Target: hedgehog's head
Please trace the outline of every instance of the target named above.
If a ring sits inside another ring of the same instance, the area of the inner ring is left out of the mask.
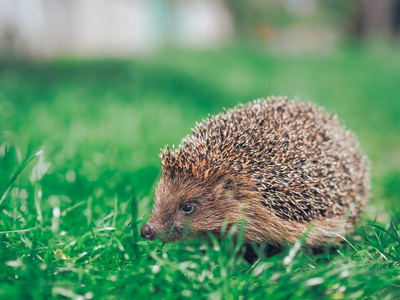
[[[163,159],[162,175],[155,193],[154,202],[151,216],[147,223],[141,228],[141,237],[148,239],[155,239],[160,238],[165,241],[170,231],[172,231],[167,241],[176,241],[183,237],[188,238],[203,234],[207,231],[214,233],[219,233],[226,220],[231,223],[236,221],[240,215],[242,210],[242,202],[237,200],[237,184],[235,176],[226,172],[221,171],[212,173],[208,172],[204,169],[199,171],[199,164],[185,164],[175,161],[175,164],[166,164],[167,159],[164,154]]]

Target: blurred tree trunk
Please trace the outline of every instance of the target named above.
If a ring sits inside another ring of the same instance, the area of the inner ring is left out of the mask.
[[[352,20],[351,32],[356,36],[369,38],[372,37],[388,37],[399,32],[400,28],[400,0],[358,0]]]
[[[361,3],[364,16],[364,31],[366,36],[387,36],[390,34],[391,26],[391,0],[362,0]]]

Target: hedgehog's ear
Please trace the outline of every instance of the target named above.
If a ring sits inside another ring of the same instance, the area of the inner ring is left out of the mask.
[[[222,183],[223,189],[227,191],[235,191],[236,189],[236,183],[233,178],[229,177],[227,178],[225,178]]]
[[[235,178],[230,176],[226,177],[225,175],[224,177],[222,177],[217,185],[216,191],[219,199],[225,199],[232,200],[236,198],[237,191],[237,187]]]

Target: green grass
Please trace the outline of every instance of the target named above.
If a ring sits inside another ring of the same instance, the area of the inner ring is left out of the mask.
[[[256,49],[235,47],[207,52],[170,51],[131,61],[86,61],[67,59],[44,62],[0,62],[0,299],[140,299],[146,298],[167,299],[185,298],[236,299],[359,299],[367,297],[378,299],[394,299],[400,297],[399,260],[400,256],[399,217],[396,213],[400,207],[400,57],[397,49],[384,48],[371,50],[358,46],[342,48],[330,56],[274,56]],[[178,144],[183,136],[189,133],[196,121],[236,104],[272,94],[283,95],[317,103],[340,115],[346,125],[356,133],[364,150],[371,158],[373,174],[373,193],[356,231],[334,251],[316,255],[295,245],[272,257],[261,256],[253,265],[243,259],[243,246],[228,237],[220,242],[195,241],[162,245],[160,241],[148,242],[139,237],[138,230],[150,214],[152,196],[160,171],[159,151],[166,144]]]

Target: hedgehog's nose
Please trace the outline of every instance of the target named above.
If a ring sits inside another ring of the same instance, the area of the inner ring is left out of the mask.
[[[155,235],[155,232],[153,226],[146,224],[141,228],[141,237],[146,239],[150,239],[150,240],[154,239]]]

